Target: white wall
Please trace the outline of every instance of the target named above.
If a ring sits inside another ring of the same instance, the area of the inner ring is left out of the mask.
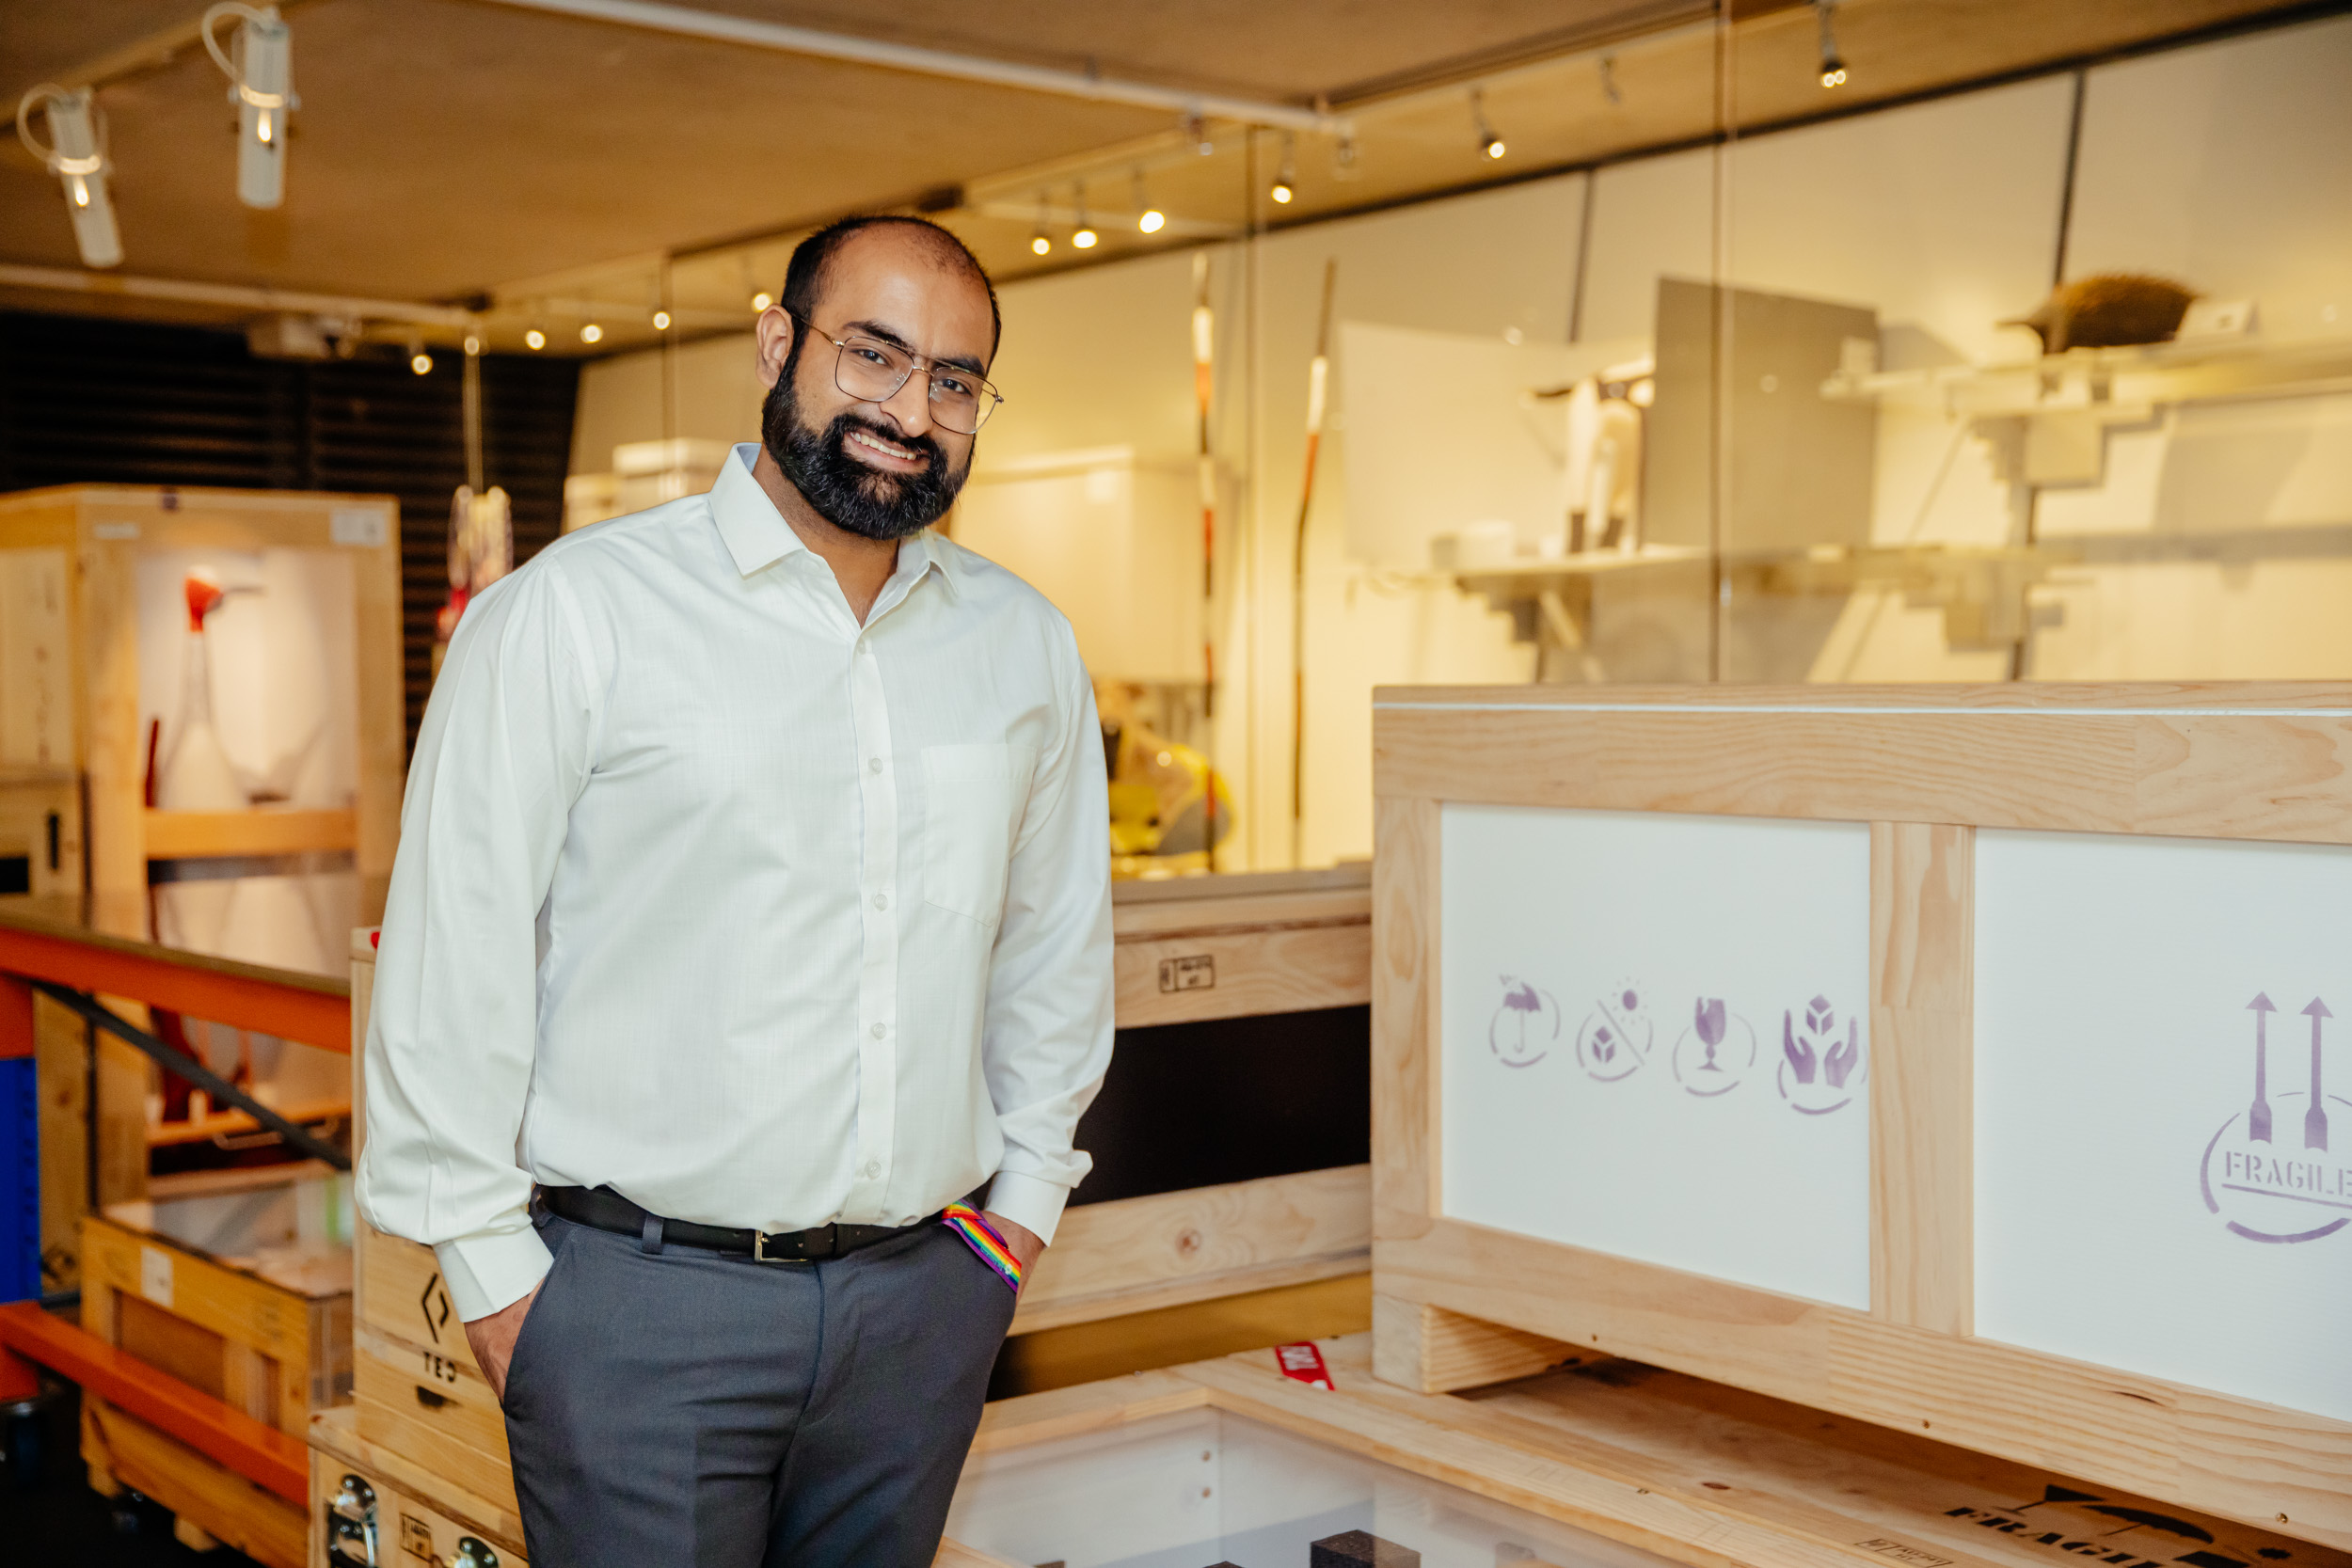
[[[1592,180],[1580,340],[1646,337],[1661,274],[1835,300],[1875,309],[1888,368],[2022,356],[2031,341],[1998,323],[2039,303],[2056,266],[2073,79],[2050,78],[1601,168]],[[1208,248],[1216,317],[1215,443],[1231,499],[1218,515],[1220,696],[1213,750],[1240,796],[1241,839],[1229,866],[1290,860],[1292,547],[1301,487],[1308,373],[1326,260],[1338,261],[1336,319],[1558,344],[1568,338],[1587,176],[1568,175]],[[2352,674],[2352,561],[2219,559],[2211,534],[2304,529],[2316,555],[2352,531],[2352,398],[2306,398],[2188,408],[2111,440],[2105,483],[2040,495],[2041,537],[2097,536],[2103,554],[2041,589],[2029,673],[2052,678]],[[2266,335],[2352,335],[2352,18],[2336,19],[2100,68],[2089,75],[2067,271],[2155,270],[2223,297],[2258,298]],[[1376,570],[1345,552],[1347,408],[1334,403],[1307,526],[1306,862],[1370,851],[1370,690],[1379,683],[1523,682],[1534,672],[1507,618],[1428,577]],[[1184,462],[1195,445],[1188,250],[1024,281],[1002,291],[1007,337],[994,372],[1009,401],[979,444],[978,472],[1088,447],[1129,446],[1141,464]],[[1867,591],[1846,598],[1740,603],[1725,626],[1723,670],[1729,679],[2000,679],[2007,653],[1948,651],[1940,612]],[[1878,543],[2000,544],[2025,515],[1964,426],[1936,410],[1881,409],[1872,532]],[[758,410],[747,336],[679,350],[666,389],[658,355],[601,361],[583,379],[575,468],[602,468],[614,443],[669,434],[750,439]],[[1602,603],[1595,636],[1617,626],[1605,674],[1691,672],[1689,641],[1707,623],[1693,582],[1658,581]],[[1090,590],[1106,597],[1197,593],[1196,583],[1104,581]],[[2166,560],[2130,552],[2178,534]]]

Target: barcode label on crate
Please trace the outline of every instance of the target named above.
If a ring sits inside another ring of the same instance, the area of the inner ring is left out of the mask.
[[[174,1301],[174,1273],[173,1259],[167,1251],[152,1246],[141,1246],[139,1292],[144,1298],[159,1307],[170,1309]]]
[[[1162,959],[1159,966],[1159,990],[1164,993],[1215,988],[1216,983],[1214,954],[1199,954]]]
[[[380,547],[387,543],[386,516],[381,508],[335,508],[330,515],[330,538],[335,545],[366,547]]]

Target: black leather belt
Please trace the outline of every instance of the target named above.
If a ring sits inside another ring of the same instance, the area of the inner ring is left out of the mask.
[[[746,1257],[757,1262],[803,1262],[834,1259],[907,1233],[916,1226],[894,1227],[837,1223],[793,1232],[771,1233],[751,1228],[724,1227],[656,1216],[608,1188],[542,1187],[539,1196],[548,1210],[565,1220],[615,1233],[639,1237],[653,1245],[675,1243]]]

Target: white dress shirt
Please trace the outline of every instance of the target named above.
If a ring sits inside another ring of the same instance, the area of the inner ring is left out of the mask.
[[[710,491],[566,536],[471,603],[438,675],[411,766],[365,1044],[367,1126],[358,1201],[377,1228],[433,1245],[460,1318],[478,1319],[528,1294],[550,1261],[525,1212],[532,1184],[606,1186],[665,1217],[780,1232],[838,1222],[898,1226],[930,1214],[994,1175],[987,1205],[1048,1240],[1088,1161],[1072,1137],[1109,1063],[1113,1023],[1104,758],[1089,684],[1067,620],[1014,576],[928,531],[910,539],[862,627],[825,562],[803,545],[758,486],[744,445]]]

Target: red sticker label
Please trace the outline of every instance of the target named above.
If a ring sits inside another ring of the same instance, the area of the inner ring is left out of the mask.
[[[1286,1377],[1327,1391],[1332,1389],[1333,1384],[1319,1348],[1311,1342],[1299,1342],[1275,1346],[1278,1367]]]

